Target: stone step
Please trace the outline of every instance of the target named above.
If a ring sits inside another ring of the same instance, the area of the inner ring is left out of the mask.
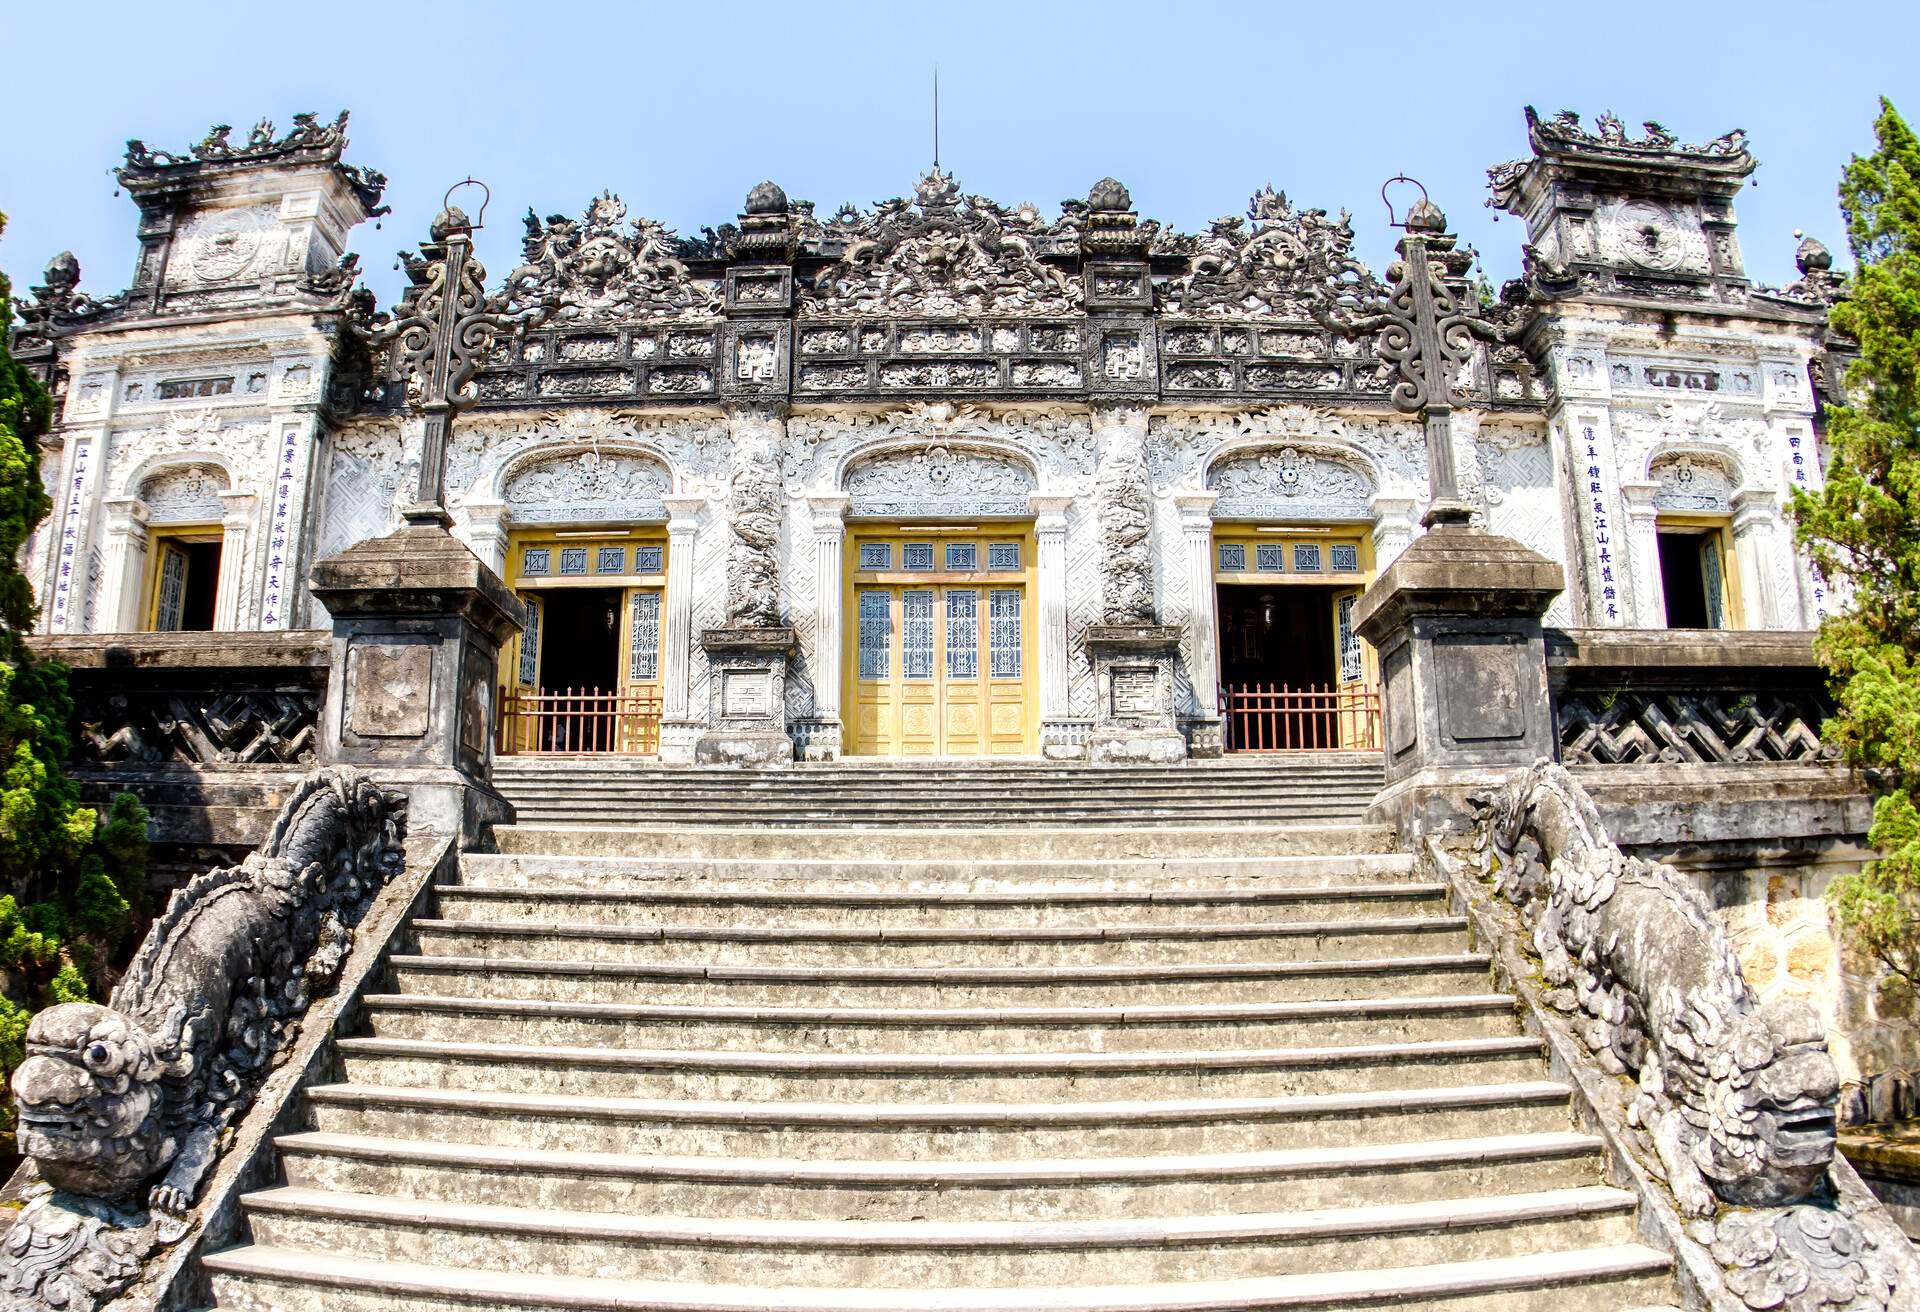
[[[767,1219],[761,1217],[689,1218],[415,1200],[281,1187],[243,1198],[255,1242],[271,1247],[350,1252],[375,1260],[501,1271],[538,1270],[551,1276],[752,1285],[767,1288],[827,1285],[934,1289],[960,1286],[1077,1285],[1266,1277],[1322,1270],[1528,1254],[1544,1249],[1609,1247],[1633,1239],[1633,1195],[1616,1189],[1591,1186],[1504,1196],[1419,1200],[1400,1204],[1244,1214],[973,1222]]]
[[[674,1004],[862,1006],[1081,1006],[1203,1003],[1223,996],[1247,1003],[1375,997],[1391,989],[1405,996],[1464,994],[1487,988],[1491,958],[1484,954],[1456,953],[1430,956],[1296,962],[1199,963],[1183,965],[973,967],[725,966],[673,962],[629,964],[488,957],[390,956],[388,963],[395,992],[448,996]]]
[[[1242,1153],[979,1161],[631,1155],[350,1136],[315,1131],[276,1140],[289,1186],[433,1201],[720,1219],[745,1216],[801,1220],[1084,1220],[1301,1210],[1580,1187],[1602,1182],[1601,1139],[1567,1130],[1546,1133]]]
[[[975,1160],[1082,1155],[1135,1157],[1175,1153],[1233,1153],[1567,1130],[1570,1124],[1569,1089],[1550,1080],[1507,1084],[1283,1097],[1112,1102],[1004,1103],[768,1103],[682,1098],[589,1098],[576,1095],[345,1085],[318,1086],[307,1094],[316,1130],[345,1135],[543,1149],[636,1154]]]
[[[476,1305],[503,1312],[906,1312],[1305,1312],[1389,1305],[1401,1312],[1563,1312],[1570,1308],[1619,1308],[1672,1299],[1669,1257],[1642,1244],[1626,1244],[1457,1262],[1241,1279],[1124,1285],[1030,1286],[972,1289],[735,1286],[577,1278],[388,1262],[343,1253],[250,1246],[205,1258],[221,1307],[241,1312],[470,1312]]]
[[[532,824],[598,827],[610,822],[683,826],[734,826],[746,820],[771,829],[808,830],[827,824],[918,828],[943,814],[969,824],[1006,828],[1053,827],[1064,824],[1108,825],[1120,817],[1135,825],[1178,827],[1267,826],[1277,823],[1320,824],[1361,820],[1366,807],[1335,802],[1240,807],[1138,808],[1118,804],[1071,807],[1064,804],[967,809],[914,806],[823,806],[813,810],[773,805],[761,808],[726,802],[707,804],[600,804],[584,801],[565,804],[531,802],[516,806],[517,821]]]
[[[1510,995],[1481,993],[1463,996],[1242,1004],[1089,1008],[833,1008],[654,1005],[379,994],[366,997],[362,1009],[376,1037],[463,1042],[654,1048],[678,1045],[753,1052],[930,1053],[952,1050],[980,1053],[1045,1053],[1239,1049],[1491,1037],[1516,1032],[1516,1001]]]
[[[494,777],[513,780],[590,778],[611,781],[728,781],[740,786],[889,781],[911,784],[930,780],[995,782],[1016,779],[1130,783],[1157,780],[1192,781],[1203,785],[1230,787],[1242,781],[1271,777],[1381,776],[1385,760],[1379,751],[1321,751],[1265,754],[1239,754],[1223,760],[1190,760],[1160,764],[1106,764],[1049,761],[1037,758],[846,758],[830,763],[797,762],[775,766],[687,766],[639,756],[502,755],[495,759]]]
[[[352,1037],[337,1041],[349,1083],[584,1096],[888,1103],[903,1101],[1006,1101],[1264,1097],[1506,1083],[1541,1079],[1543,1047],[1535,1037],[1510,1036],[1406,1043],[1202,1052],[1185,1051],[1059,1054],[917,1054],[748,1053],[677,1048],[657,1051]]]
[[[626,797],[657,796],[753,797],[785,798],[826,797],[996,798],[1041,795],[1071,796],[1095,789],[1123,790],[1131,797],[1168,797],[1296,795],[1311,790],[1378,788],[1384,771],[1358,768],[1344,771],[1306,771],[1240,772],[1230,777],[1190,774],[1091,777],[1043,772],[987,772],[975,777],[779,773],[754,777],[723,773],[664,771],[651,776],[607,774],[590,771],[546,774],[499,774],[494,777],[520,792],[542,792],[557,795],[592,793]]]
[[[712,965],[1055,965],[1300,960],[1421,955],[1464,949],[1465,919],[1451,915],[1427,914],[1417,916],[1288,921],[1002,928],[922,927],[877,929],[726,926],[604,926],[591,924],[417,919],[412,924],[420,955],[506,957],[627,963],[699,960]]]
[[[645,889],[671,884],[751,894],[785,891],[818,892],[954,893],[1091,889],[1153,893],[1236,888],[1296,887],[1337,888],[1353,883],[1412,882],[1413,858],[1407,853],[1274,856],[1171,856],[1056,860],[930,856],[924,853],[861,859],[795,855],[773,859],[651,855],[617,856],[468,853],[461,858],[460,885],[463,889],[581,888],[598,890]]]
[[[1446,886],[1436,883],[1351,883],[1333,889],[1312,887],[1106,890],[1100,889],[921,891],[784,890],[748,891],[719,886],[610,889],[552,887],[501,889],[442,885],[435,888],[439,917],[451,921],[578,923],[627,926],[714,925],[901,927],[950,925],[1011,926],[1098,925],[1117,921],[1154,924],[1238,920],[1247,923],[1409,915],[1446,910]]]
[[[498,850],[512,855],[781,860],[794,857],[818,860],[932,860],[1005,859],[1010,842],[1004,829],[958,827],[869,829],[824,826],[803,830],[732,826],[645,829],[603,823],[596,825],[513,824],[496,829]],[[1397,851],[1396,835],[1385,825],[1340,824],[1143,827],[1135,824],[1070,827],[1038,827],[1022,830],[1016,847],[1023,858],[1045,861],[1110,859],[1381,854]]]

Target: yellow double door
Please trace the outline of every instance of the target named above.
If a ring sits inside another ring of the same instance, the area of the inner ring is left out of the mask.
[[[914,756],[1016,755],[1031,751],[1027,681],[1027,600],[1024,585],[855,586],[854,700],[853,753]]]

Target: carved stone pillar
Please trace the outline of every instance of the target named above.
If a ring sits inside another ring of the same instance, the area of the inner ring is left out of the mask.
[[[256,498],[251,494],[224,492],[219,495],[225,507],[222,520],[222,538],[213,627],[217,631],[233,631],[240,628],[243,582],[248,574],[248,544],[253,523]]]
[[[689,710],[695,549],[699,513],[706,504],[705,496],[663,496],[669,515],[667,565],[663,627],[664,671],[661,758],[667,761],[692,761],[693,743],[705,721],[691,719]]]
[[[1620,489],[1626,517],[1626,551],[1610,550],[1620,544],[1596,539],[1596,557],[1590,562],[1589,595],[1599,596],[1610,582],[1616,586],[1625,572],[1633,621],[1646,628],[1665,628],[1667,624],[1656,534],[1657,508],[1653,502],[1659,486],[1651,482],[1621,482]]]
[[[1736,493],[1732,499],[1732,550],[1742,592],[1744,628],[1769,629],[1785,627],[1782,609],[1775,585],[1774,555],[1779,549],[1779,503],[1774,493],[1763,488]]]
[[[507,576],[506,557],[509,533],[508,514],[505,504],[498,500],[470,499],[465,506],[466,521],[465,539],[478,558],[503,579]]]
[[[1097,505],[1103,552],[1103,623],[1110,625],[1151,625],[1155,617],[1151,531],[1151,495],[1143,450],[1148,427],[1146,411],[1141,407],[1109,404],[1095,407],[1092,430],[1097,456]]]
[[[713,668],[706,728],[695,743],[695,759],[701,763],[770,764],[792,761],[794,751],[786,723],[785,690],[787,666],[795,647],[796,631],[780,622],[778,555],[781,514],[780,454],[785,434],[784,409],[771,402],[751,402],[730,407],[731,444],[725,627],[707,630],[699,637]]]
[[[110,498],[103,503],[106,519],[100,622],[108,632],[137,632],[142,627],[141,604],[147,569],[149,537],[146,526],[147,508],[137,497]]]
[[[1375,573],[1384,572],[1412,542],[1416,536],[1417,502],[1411,498],[1374,496],[1368,504],[1373,521],[1372,537]]]
[[[809,726],[803,755],[806,760],[836,760],[842,752],[844,732],[840,701],[843,645],[843,575],[845,514],[851,499],[843,493],[809,496],[813,540],[814,604],[814,647],[810,657],[814,694],[813,722]]]
[[[1182,534],[1182,563],[1190,599],[1189,632],[1191,651],[1189,673],[1198,709],[1196,723],[1188,728],[1193,756],[1220,756],[1224,749],[1218,705],[1220,670],[1213,560],[1212,511],[1219,493],[1208,491],[1175,494],[1174,501],[1180,515]]]
[[[1042,753],[1050,759],[1076,759],[1085,755],[1084,723],[1072,723],[1069,684],[1069,616],[1067,574],[1067,509],[1073,499],[1070,495],[1033,493],[1027,499],[1035,525],[1039,679]]]

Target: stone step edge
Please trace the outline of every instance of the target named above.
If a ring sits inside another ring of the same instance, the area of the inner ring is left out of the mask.
[[[1123,1071],[1132,1072],[1309,1068],[1356,1064],[1377,1065],[1419,1060],[1543,1055],[1542,1040],[1528,1036],[1432,1040],[1385,1044],[1228,1050],[1195,1050],[1040,1054],[1022,1053],[879,1054],[753,1052],[716,1050],[517,1045],[355,1036],[335,1041],[342,1055],[403,1057],[439,1061],[471,1060],[493,1066],[516,1063],[613,1068],[695,1069],[776,1074],[1062,1074]]]
[[[1370,867],[1387,866],[1399,871],[1411,871],[1416,858],[1407,851],[1344,854],[1281,854],[1257,856],[1220,855],[1077,858],[807,857],[710,857],[561,854],[467,852],[461,855],[462,866],[510,865],[539,868],[549,866],[616,871],[666,864],[692,864],[715,868],[750,867],[838,870],[861,866],[888,873],[906,869],[963,866],[969,870],[992,868],[1017,871],[1058,866],[1073,868],[1140,867],[1147,873],[1163,873],[1188,867],[1272,866],[1313,870],[1326,866],[1358,863]],[[538,832],[538,826],[508,826],[527,832]]]
[[[1235,1024],[1274,1021],[1385,1017],[1473,1015],[1517,1009],[1518,999],[1511,994],[1411,995],[1335,1000],[1307,1000],[1244,1004],[1153,1005],[1129,1007],[792,1007],[757,1005],[639,1004],[386,993],[365,995],[362,1005],[370,1012],[447,1012],[484,1015],[656,1022],[662,1024],[703,1022],[740,1025],[884,1027],[905,1026],[991,1028],[1004,1026],[1089,1027],[1126,1027],[1165,1024]]]
[[[1297,838],[1305,834],[1336,836],[1364,835],[1386,837],[1392,833],[1388,825],[1344,824],[1242,825],[1210,829],[1195,827],[1182,830],[1182,838],[1213,835],[1241,842],[1253,836]],[[951,826],[911,828],[902,826],[889,830],[889,838],[919,838],[933,843],[968,836],[996,839],[1004,837],[998,827]],[[1025,836],[1032,839],[1048,835],[1076,839],[1099,836],[1123,839],[1136,835],[1136,825],[1084,826],[1032,831]],[[510,827],[520,835],[532,836],[549,829],[563,829],[570,837],[592,831],[625,838],[634,836],[628,827],[616,826],[515,824]],[[856,827],[811,826],[808,837],[816,840],[870,838],[872,830]],[[702,826],[702,837],[762,837],[769,831],[763,826]]]
[[[760,1187],[802,1185],[952,1188],[966,1186],[1000,1188],[1054,1184],[1130,1183],[1359,1173],[1598,1156],[1605,1144],[1601,1137],[1570,1131],[1233,1153],[992,1161],[763,1158],[646,1155],[425,1141],[324,1131],[304,1131],[276,1137],[276,1149],[284,1155],[341,1157],[362,1160],[525,1173],[691,1181]]]
[[[1281,1309],[1369,1305],[1665,1275],[1671,1270],[1671,1258],[1642,1244],[1627,1244],[1454,1263],[1188,1283],[971,1290],[741,1287],[554,1277],[375,1261],[332,1253],[253,1246],[207,1256],[202,1263],[213,1275],[262,1278],[397,1295],[596,1312],[1276,1312]]]
[[[705,906],[777,907],[791,905],[832,908],[981,908],[1023,906],[1126,906],[1251,905],[1326,900],[1405,900],[1442,898],[1449,889],[1444,883],[1353,883],[1334,886],[1290,885],[1188,889],[1000,889],[969,891],[913,890],[830,890],[726,889],[710,887],[595,888],[588,886],[523,888],[436,883],[435,895],[494,902],[555,901],[630,903],[635,905],[688,903]]]
[[[1223,1099],[1114,1100],[1078,1103],[1012,1102],[871,1103],[624,1098],[340,1083],[315,1086],[305,1093],[311,1103],[327,1106],[501,1113],[520,1116],[684,1122],[712,1126],[736,1125],[866,1130],[880,1127],[1010,1129],[1038,1126],[1098,1126],[1213,1123],[1246,1120],[1321,1119],[1392,1112],[1455,1111],[1564,1103],[1572,1096],[1569,1084],[1545,1080],[1492,1084]]]
[[[1262,962],[1141,963],[1137,965],[1027,966],[985,967],[936,965],[912,967],[632,963],[509,957],[437,956],[392,953],[387,960],[391,968],[443,974],[498,973],[589,976],[726,983],[866,983],[882,985],[946,984],[1019,985],[1217,981],[1359,975],[1392,975],[1490,969],[1491,954],[1471,952],[1390,957]]]
[[[687,1246],[886,1250],[1012,1250],[1195,1246],[1217,1244],[1281,1243],[1474,1227],[1512,1226],[1622,1214],[1634,1210],[1637,1197],[1629,1192],[1600,1185],[1546,1191],[1302,1211],[1070,1221],[910,1221],[696,1218],[534,1209],[515,1205],[456,1203],[283,1186],[241,1196],[249,1213],[474,1231],[507,1232],[574,1239]]]
[[[410,922],[412,929],[444,933],[527,938],[587,938],[625,942],[678,941],[765,943],[986,943],[1117,942],[1160,939],[1194,940],[1317,937],[1339,934],[1385,934],[1415,932],[1464,932],[1468,923],[1464,916],[1434,914],[1335,920],[1158,924],[1146,923],[1094,926],[841,927],[828,925],[764,927],[685,925],[637,926],[541,921],[459,920],[419,917]]]

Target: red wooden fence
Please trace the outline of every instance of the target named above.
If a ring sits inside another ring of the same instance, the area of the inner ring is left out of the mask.
[[[1315,750],[1378,750],[1381,746],[1380,695],[1378,687],[1360,684],[1291,686],[1284,684],[1251,683],[1225,686],[1220,689],[1226,751],[1259,752]]]
[[[495,746],[498,754],[658,754],[662,708],[659,694],[651,689],[614,694],[595,689],[569,689],[537,693],[502,691]]]

